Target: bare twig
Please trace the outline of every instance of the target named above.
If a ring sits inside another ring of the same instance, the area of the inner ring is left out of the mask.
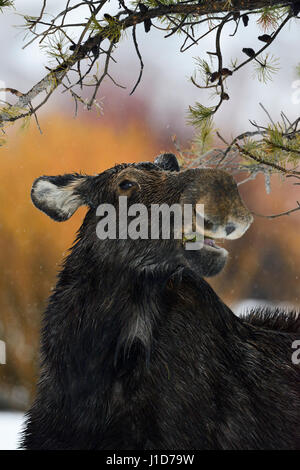
[[[295,208],[281,213],[272,215],[266,215],[258,214],[252,211],[251,212],[254,216],[259,217],[265,218],[272,219],[284,216],[287,216],[295,212],[300,210],[300,204],[297,200],[297,205],[299,205]]]
[[[136,37],[136,26],[133,26],[132,33],[133,40],[135,47],[136,52],[140,62],[140,70],[138,78],[130,94],[131,95],[134,93],[141,80],[143,72],[144,66],[144,65],[141,54],[140,53]]]

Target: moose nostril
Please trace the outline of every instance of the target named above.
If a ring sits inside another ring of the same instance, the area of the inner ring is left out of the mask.
[[[230,223],[231,224],[227,224],[225,228],[226,234],[227,235],[231,234],[234,230],[235,232],[235,228],[236,228],[234,224]]]

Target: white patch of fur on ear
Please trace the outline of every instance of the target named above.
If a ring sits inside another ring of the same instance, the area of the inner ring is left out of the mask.
[[[44,178],[39,178],[34,182],[31,193],[32,201],[36,207],[57,221],[63,221],[69,219],[78,208],[82,205],[82,201],[79,195],[73,192],[82,181],[74,181],[64,186],[59,186]]]

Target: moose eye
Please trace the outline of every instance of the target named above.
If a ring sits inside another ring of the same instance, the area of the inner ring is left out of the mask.
[[[206,230],[210,230],[212,229],[214,224],[210,220],[205,218],[204,221],[204,227]]]
[[[129,189],[135,185],[136,184],[128,180],[125,180],[123,181],[119,184],[119,186],[122,190],[126,190]]]

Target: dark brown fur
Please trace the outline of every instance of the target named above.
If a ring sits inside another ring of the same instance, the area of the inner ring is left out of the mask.
[[[244,320],[237,318],[200,276],[216,275],[225,265],[227,251],[207,247],[195,252],[185,250],[181,240],[99,240],[96,235],[97,218],[95,212],[99,202],[111,202],[117,206],[124,179],[134,184],[126,189],[130,202],[157,203],[206,202],[206,235],[225,236],[229,223],[234,225],[228,237],[241,236],[253,219],[242,202],[233,179],[226,173],[214,170],[178,171],[178,163],[173,155],[159,156],[155,164],[135,164],[119,166],[94,177],[75,175],[39,178],[33,185],[32,198],[35,205],[56,220],[65,220],[82,204],[87,204],[89,209],[70,254],[66,259],[45,314],[43,325],[41,373],[36,400],[29,411],[23,444],[26,449],[187,449],[300,449],[300,407],[299,366],[292,363],[292,342],[299,337],[298,324],[294,318],[287,321],[255,314]]]

